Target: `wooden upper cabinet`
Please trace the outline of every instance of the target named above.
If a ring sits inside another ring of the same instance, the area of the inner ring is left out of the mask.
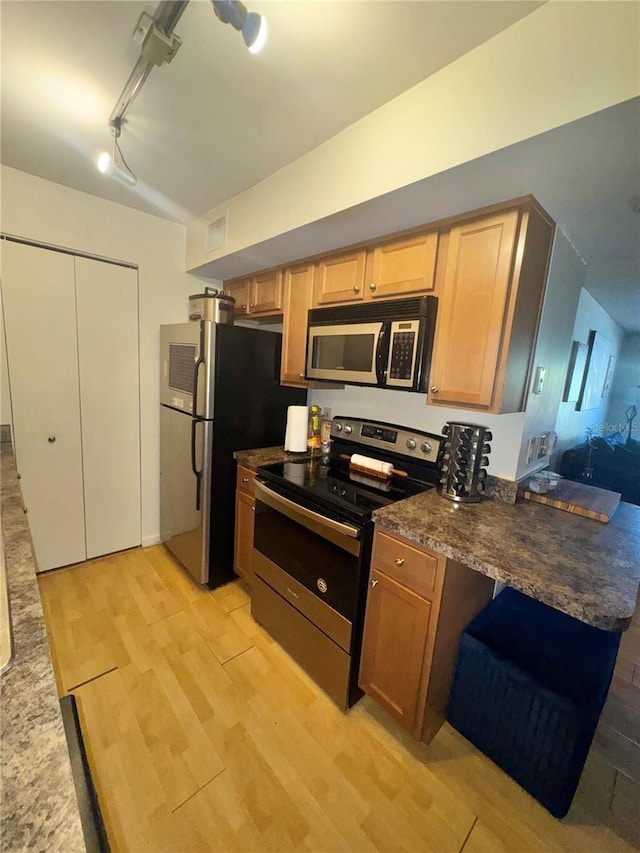
[[[234,314],[242,316],[249,314],[250,292],[250,278],[244,278],[229,282],[224,282],[224,292],[227,293],[235,299]]]
[[[460,224],[449,231],[446,253],[439,261],[444,266],[429,386],[428,403],[479,409],[496,413],[521,411],[524,407],[530,360],[535,340],[553,234],[553,224],[534,207],[527,209],[513,209]]]
[[[313,299],[314,264],[308,263],[286,269],[284,275],[284,314],[281,371],[281,384],[296,387],[307,387],[308,383],[304,380],[305,368],[307,328],[307,312],[312,307]]]
[[[369,297],[373,299],[402,297],[414,294],[428,293],[434,289],[437,250],[438,246],[438,231],[432,231],[415,236],[377,246],[370,252],[366,280],[366,287]]]
[[[341,303],[356,302],[362,301],[365,295],[364,282],[366,250],[361,250],[353,252],[324,258],[317,262],[314,290],[314,306],[319,307]]]
[[[283,276],[281,270],[275,270],[225,282],[224,291],[236,299],[234,312],[236,316],[265,316],[283,314]]]
[[[280,314],[283,310],[283,277],[281,269],[253,276],[251,280],[250,293],[249,314],[254,315]]]

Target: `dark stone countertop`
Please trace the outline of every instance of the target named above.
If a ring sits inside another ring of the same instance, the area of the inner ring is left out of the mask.
[[[280,462],[303,459],[307,457],[307,453],[292,453],[286,452],[282,446],[276,447],[263,448],[239,451],[235,451],[233,455],[236,460],[239,464],[254,470],[261,466]]]
[[[476,504],[456,504],[440,496],[433,490],[374,511],[376,528],[398,535],[448,557],[589,624],[607,630],[624,631],[629,625],[635,609],[640,579],[640,507],[622,502],[607,524],[521,499],[514,506],[492,498]]]
[[[67,746],[37,583],[30,535],[10,443],[2,442],[0,455],[2,486],[2,526],[13,644],[13,656],[6,670],[0,675],[2,779],[0,798],[0,817],[2,825],[2,851],[9,851],[86,851]]]

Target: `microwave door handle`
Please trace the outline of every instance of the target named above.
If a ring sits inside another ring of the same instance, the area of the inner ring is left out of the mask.
[[[193,418],[191,428],[191,463],[192,471],[196,479],[196,511],[200,512],[201,506],[201,489],[202,471],[197,469],[196,458],[196,431],[199,421],[195,418]]]
[[[389,332],[389,327],[388,323],[383,323],[380,330],[376,348],[375,365],[377,384],[382,385],[386,384],[386,379],[389,341],[388,342]]]

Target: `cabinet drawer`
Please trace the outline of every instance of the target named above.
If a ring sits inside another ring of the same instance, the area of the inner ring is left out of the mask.
[[[434,591],[439,561],[437,557],[414,548],[399,540],[377,531],[374,540],[374,548],[372,562],[372,566],[398,581],[411,590],[422,596],[431,597]]]
[[[238,465],[237,470],[237,482],[236,486],[238,491],[244,492],[252,496],[254,495],[254,481],[257,472],[242,465]]]

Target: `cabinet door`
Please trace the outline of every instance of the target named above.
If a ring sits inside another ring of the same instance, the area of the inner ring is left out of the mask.
[[[322,259],[317,265],[314,289],[314,304],[318,307],[339,303],[363,301],[364,296],[364,277],[366,252],[363,250],[347,254]]]
[[[247,278],[224,284],[224,292],[232,296],[235,300],[234,312],[236,316],[245,316],[249,314],[250,292],[250,279]]]
[[[412,294],[426,294],[434,289],[435,272],[438,243],[438,231],[427,233],[375,247],[371,254],[371,263],[370,278],[366,284],[371,299],[401,297]]]
[[[308,387],[304,377],[305,369],[308,311],[312,306],[314,268],[313,264],[305,264],[300,266],[286,269],[284,279],[284,298],[283,339],[281,369],[281,384],[296,387]]]
[[[138,335],[138,283],[136,270],[89,259],[77,257],[75,263],[79,367],[87,558],[141,545],[139,378]]]
[[[2,242],[2,288],[5,316],[9,375],[13,409],[16,458],[39,571],[83,561],[86,557],[78,376],[78,361],[73,256],[7,241]]]
[[[385,708],[409,731],[415,730],[422,680],[423,664],[432,605],[427,600],[372,567],[367,603],[359,684],[363,690]]]
[[[235,518],[234,571],[241,577],[245,577],[252,573],[251,564],[253,545],[255,500],[251,495],[241,491],[236,491]]]
[[[282,313],[283,307],[283,301],[282,270],[277,270],[254,277],[251,282],[250,291],[249,314],[254,315],[269,315]]]
[[[478,406],[489,409],[494,405],[494,388],[504,329],[518,227],[519,212],[515,210],[469,222],[453,228],[450,233],[441,296],[439,301],[437,327],[430,377],[429,402],[433,404]]]

